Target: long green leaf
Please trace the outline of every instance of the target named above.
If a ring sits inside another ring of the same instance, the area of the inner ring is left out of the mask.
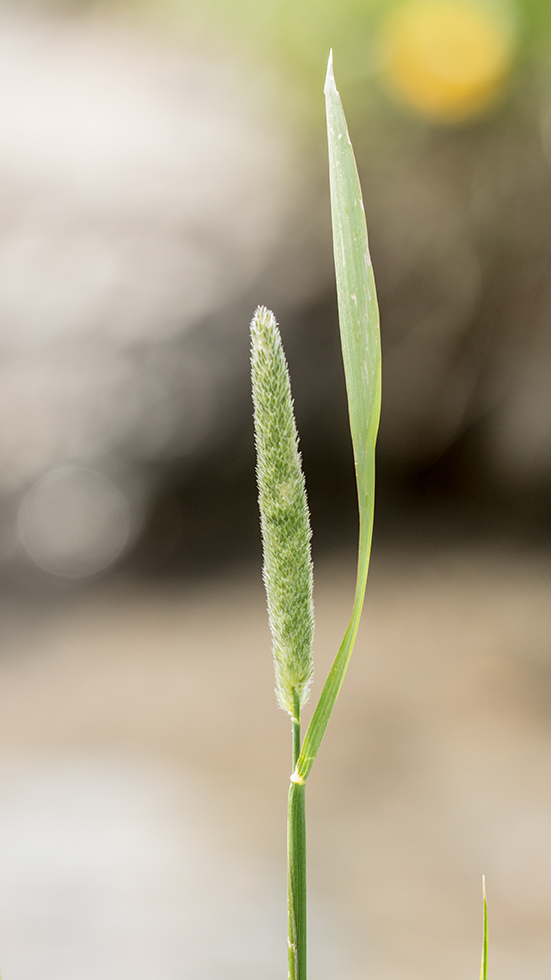
[[[357,482],[360,530],[356,592],[352,616],[307,731],[293,779],[300,784],[305,781],[312,767],[346,672],[357,632],[364,599],[371,547],[374,505],[375,465],[375,446],[380,414],[381,392],[381,360],[378,305],[368,243],[366,222],[358,173],[341,101],[336,86],[330,54],[325,86],[334,253],[341,339]]]

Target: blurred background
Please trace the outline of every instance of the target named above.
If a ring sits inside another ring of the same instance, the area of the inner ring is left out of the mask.
[[[374,554],[368,606],[355,663],[310,783],[312,976],[411,980],[478,975],[481,874],[486,873],[490,903],[492,968],[502,980],[548,978],[551,961],[551,602],[551,6],[540,0],[4,0],[0,4],[0,783],[0,968],[5,979],[277,977],[285,974],[285,798],[288,779],[287,721],[275,706],[262,586],[248,371],[248,324],[258,302],[275,309],[288,355],[314,530],[317,693],[350,613],[353,586],[356,508],[332,265],[323,90],[329,47],[358,159],[381,309],[384,373]]]

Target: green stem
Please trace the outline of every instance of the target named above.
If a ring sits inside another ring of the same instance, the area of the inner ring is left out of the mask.
[[[300,696],[295,688],[293,692],[294,710],[292,722],[293,746],[293,774],[289,791],[287,836],[288,850],[288,974],[289,980],[306,980],[307,953],[306,868],[305,795],[305,786],[303,782],[294,781],[295,768],[300,754]]]
[[[293,688],[293,705],[292,728],[292,762],[293,772],[295,769],[300,755],[301,747],[301,731],[300,712],[301,708],[300,703],[300,696],[296,688]]]

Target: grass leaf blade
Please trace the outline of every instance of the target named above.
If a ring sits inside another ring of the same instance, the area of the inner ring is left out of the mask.
[[[488,948],[488,929],[487,906],[485,883],[485,879],[483,875],[483,937],[482,958],[480,980],[487,980]]]
[[[378,309],[373,271],[369,252],[366,223],[359,178],[342,104],[336,87],[330,54],[325,86],[334,253],[341,339],[357,482],[360,525],[357,582],[352,617],[327,679],[304,740],[295,775],[296,782],[305,781],[313,764],[346,672],[359,624],[365,592],[371,547],[374,505],[375,467],[375,446],[379,422],[381,398],[381,358]]]

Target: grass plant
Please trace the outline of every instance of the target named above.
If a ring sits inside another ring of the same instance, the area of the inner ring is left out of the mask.
[[[357,485],[359,514],[359,542],[356,591],[351,619],[302,742],[300,712],[307,699],[313,670],[312,651],[313,629],[311,535],[304,479],[301,466],[288,370],[274,313],[263,307],[257,308],[251,324],[251,363],[260,514],[264,557],[263,573],[272,635],[277,701],[292,719],[292,771],[288,802],[288,980],[306,980],[307,968],[305,787],[345,675],[355,641],[364,600],[371,548],[374,509],[375,447],[381,404],[381,362],[378,308],[359,178],[330,56],[325,85],[333,238],[340,330]]]
[[[351,618],[302,742],[301,737],[301,710],[308,698],[313,669],[312,646],[314,627],[312,594],[313,574],[310,547],[311,533],[304,477],[301,466],[289,375],[276,318],[266,307],[258,306],[251,323],[251,365],[260,516],[264,558],[263,573],[272,636],[277,699],[292,721],[292,768],[288,801],[288,980],[307,980],[307,914],[305,797],[306,781],[313,765],[346,672],[355,641],[364,600],[370,558],[374,512],[375,450],[381,406],[381,357],[378,307],[360,184],[343,108],[336,86],[330,54],[325,85],[333,242],[341,343],[356,474],[359,516],[359,538],[356,589]],[[480,980],[487,980],[488,936],[486,891],[483,878],[483,938]]]

